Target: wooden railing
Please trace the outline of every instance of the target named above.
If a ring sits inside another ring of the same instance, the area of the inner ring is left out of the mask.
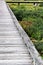
[[[19,2],[15,2],[11,1],[13,2],[9,1],[10,2],[7,1],[6,3],[43,3],[43,1],[26,1],[22,2],[18,1]]]
[[[31,3],[35,5],[38,5],[39,3],[43,3],[43,1],[26,1],[22,2],[18,1],[19,2],[15,2],[11,1],[13,2],[9,1],[10,2],[7,1],[6,3],[15,3],[19,5],[21,4],[19,3]]]

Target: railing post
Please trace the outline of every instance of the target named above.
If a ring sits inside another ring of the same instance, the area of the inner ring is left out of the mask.
[[[18,1],[18,6],[20,6],[20,3]]]

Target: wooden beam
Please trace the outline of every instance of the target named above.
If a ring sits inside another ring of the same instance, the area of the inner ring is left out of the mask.
[[[8,1],[10,2],[7,1],[6,3],[43,3],[43,1],[30,1],[18,2],[20,1],[16,2],[14,2]]]

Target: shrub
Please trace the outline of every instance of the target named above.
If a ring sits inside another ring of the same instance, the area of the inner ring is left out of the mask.
[[[41,4],[39,6],[43,7],[43,3],[39,3]]]
[[[36,10],[28,10],[30,9],[26,10],[24,6],[18,6],[14,9],[15,8],[11,8],[14,13],[19,21],[25,21],[26,22],[22,22],[22,25],[22,26],[29,36],[36,39],[37,40],[41,40],[43,37],[43,30],[42,32],[43,28],[43,16],[42,12],[43,14],[43,9],[39,8]],[[29,22],[32,22],[32,25],[29,24]],[[21,22],[20,22],[20,23],[21,23]]]
[[[43,42],[38,42],[41,40],[43,39],[43,8],[40,8],[40,7],[33,10],[32,11],[33,7],[30,11],[30,9],[27,10],[27,8],[26,10],[24,6],[17,6],[16,8],[12,7],[11,8],[14,13],[16,16],[18,20],[19,21],[20,21],[21,26],[22,26],[30,38],[35,40],[38,41],[37,43],[34,44],[37,49],[38,50],[40,54],[42,54],[43,48]]]
[[[39,42],[38,40],[38,42],[34,44],[37,49],[42,56],[43,52],[42,54],[43,49],[43,42]]]

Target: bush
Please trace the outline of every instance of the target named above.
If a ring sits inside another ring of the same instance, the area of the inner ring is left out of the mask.
[[[42,12],[43,14],[43,9],[39,8],[36,10],[28,10],[30,9],[26,10],[24,6],[19,6],[14,9],[13,7],[12,10],[16,16],[19,21],[25,21],[26,22],[22,22],[22,25],[22,26],[29,36],[36,39],[37,40],[41,40],[43,37],[43,30],[42,32],[43,28],[43,16]],[[30,23],[31,21],[32,25],[28,23]],[[21,22],[20,22],[20,23],[21,23]]]
[[[41,55],[43,55],[43,51],[42,53],[43,49],[43,42],[38,42],[34,44],[37,49]]]
[[[20,21],[21,26],[22,26],[30,38],[34,41],[34,40],[38,41],[37,43],[33,42],[36,44],[34,44],[37,49],[38,50],[40,54],[42,54],[43,48],[43,42],[39,42],[39,41],[43,39],[43,8],[40,8],[40,7],[36,9],[32,10],[33,8],[30,10],[29,8],[28,10],[23,6],[17,6],[16,8],[12,7],[11,8],[14,13],[16,16],[18,20],[19,21]]]
[[[39,6],[43,7],[43,3],[39,3],[41,4]]]

